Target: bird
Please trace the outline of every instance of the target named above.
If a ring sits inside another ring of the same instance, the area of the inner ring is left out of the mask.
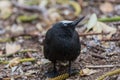
[[[43,46],[44,57],[49,60],[53,63],[53,70],[52,72],[54,77],[57,72],[56,65],[57,61],[67,61],[69,62],[68,67],[68,72],[70,77],[71,73],[71,62],[75,60],[77,60],[75,59],[79,56],[81,49],[81,44],[79,38],[79,36],[76,30],[75,29],[75,28],[79,22],[81,22],[84,18],[85,17],[81,17],[73,21],[66,20],[60,21],[54,24],[46,33]]]

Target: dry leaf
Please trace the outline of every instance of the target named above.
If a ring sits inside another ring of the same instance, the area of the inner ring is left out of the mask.
[[[59,14],[55,8],[50,8],[48,11],[48,16],[50,20],[49,22],[52,23],[56,23],[58,21],[62,20],[62,16]]]
[[[112,35],[116,33],[117,29],[116,31],[116,28],[111,27],[102,22],[97,21],[97,17],[96,14],[92,14],[92,15],[89,20],[88,22],[87,29],[85,32],[87,32],[91,29],[93,29],[93,32],[98,33],[105,32],[103,33],[108,33],[110,34],[105,37],[108,39],[110,39]],[[97,37],[98,39],[102,39],[102,35],[98,35]]]
[[[39,6],[39,7],[43,8],[44,7],[48,4],[48,0],[41,0]]]
[[[80,72],[80,76],[84,76],[93,74],[97,72],[98,72],[98,71],[86,68],[84,70],[83,68]]]
[[[5,19],[7,19],[9,16],[10,18],[10,16],[12,13],[12,9],[11,8],[12,6],[10,1],[8,0],[1,0],[0,3],[0,18]]]
[[[99,22],[102,27],[103,32],[105,33],[109,33],[110,34],[105,37],[108,39],[109,39],[113,36],[112,35],[116,33],[117,29],[113,27],[111,27],[102,22]]]
[[[41,61],[37,61],[37,62],[38,65],[42,65],[47,64],[52,62],[47,59],[41,59]]]
[[[49,62],[52,62],[47,59],[41,59],[41,63],[44,64],[51,63]]]
[[[101,33],[102,31],[102,27],[100,23],[98,21],[97,23],[93,28],[93,32],[97,33]],[[97,37],[98,39],[102,39],[102,35],[98,35]]]
[[[113,10],[113,5],[111,3],[107,2],[103,3],[100,5],[100,10],[104,13],[109,13],[113,11],[114,9]]]
[[[1,10],[0,18],[5,19],[9,18],[10,17],[12,13],[12,9],[10,8],[6,8],[3,10]]]
[[[97,33],[101,33],[102,31],[102,27],[100,23],[101,22],[97,22],[97,24],[93,27],[93,31]]]
[[[0,50],[0,56],[3,55],[3,52],[4,51]]]
[[[79,16],[79,15],[81,11],[81,6],[79,5],[80,4],[75,1],[69,1],[69,4],[72,5],[75,10],[75,14],[74,12],[75,16]]]
[[[37,22],[36,27],[40,32],[44,31],[44,30],[41,24],[39,22],[38,24]]]
[[[13,59],[9,61],[9,64],[5,67],[10,67],[11,68],[19,64],[20,62],[20,57],[15,57],[17,58],[13,58]]]
[[[11,28],[11,32],[15,34],[18,34],[23,33],[24,29],[23,26],[14,24]]]
[[[110,47],[109,42],[102,42],[102,46],[106,47],[104,48],[109,48]]]
[[[21,48],[20,44],[12,43],[6,43],[6,47],[5,50],[6,48],[6,53],[7,55],[16,53],[17,51],[21,49]]]
[[[6,8],[8,8],[12,6],[10,1],[8,0],[0,0],[0,9],[4,9],[3,10]]]
[[[87,25],[87,29],[86,32],[87,32],[96,25],[97,21],[97,17],[95,13],[91,15]]]

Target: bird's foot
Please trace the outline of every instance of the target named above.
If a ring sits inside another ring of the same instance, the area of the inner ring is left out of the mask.
[[[54,71],[48,72],[46,72],[45,75],[46,76],[50,78],[53,78],[59,75],[59,73],[58,72],[53,70]]]
[[[70,69],[72,70],[68,71],[69,77],[72,75],[77,74],[78,70],[76,69]]]

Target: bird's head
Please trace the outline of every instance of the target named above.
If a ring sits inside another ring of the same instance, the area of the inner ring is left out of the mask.
[[[65,20],[66,21],[61,21],[57,24],[58,26],[63,28],[64,30],[64,28],[73,29],[74,30],[78,23],[84,19],[84,17],[82,17],[73,21],[69,21]]]

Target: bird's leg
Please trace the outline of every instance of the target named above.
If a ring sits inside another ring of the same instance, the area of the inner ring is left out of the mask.
[[[45,74],[46,76],[51,78],[55,77],[59,75],[56,68],[56,61],[52,61],[53,65],[53,70],[49,72],[48,72]]]
[[[70,77],[71,74],[71,61],[69,61],[69,66],[68,71]]]

